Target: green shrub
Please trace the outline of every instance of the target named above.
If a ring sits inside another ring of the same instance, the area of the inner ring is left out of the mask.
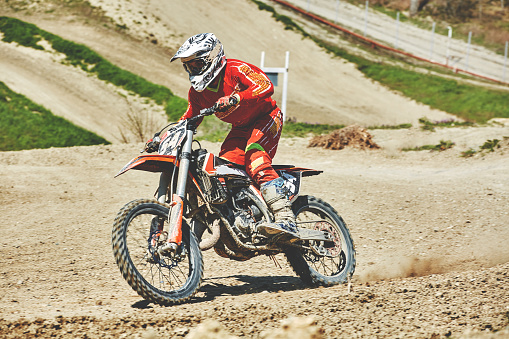
[[[421,123],[422,124],[421,129],[424,130],[435,131],[435,127],[449,127],[470,126],[475,125],[471,122],[463,122],[457,121],[453,119],[447,119],[439,121],[430,121],[428,118],[424,117],[419,119],[419,123]]]
[[[225,139],[231,128],[231,125],[218,119],[218,118],[213,115],[204,118],[198,130],[197,140],[205,140],[213,142],[221,142]]]
[[[100,79],[139,95],[153,100],[157,103],[165,106],[165,110],[170,119],[177,120],[185,111],[187,104],[183,104],[184,99],[177,97],[167,88],[163,86],[154,84],[132,73],[115,66],[95,52],[87,47],[64,39],[40,29],[36,26],[14,18],[6,17],[0,17],[0,29],[4,34],[3,41],[10,42],[16,42],[21,45],[39,49],[43,48],[36,44],[43,38],[49,42],[54,50],[66,55],[66,62],[81,68],[85,71],[96,75]]]
[[[402,151],[420,151],[424,150],[437,151],[444,151],[444,150],[452,148],[455,144],[455,143],[449,140],[445,141],[441,140],[439,144],[435,145],[425,145],[413,148],[403,148]]]
[[[304,137],[309,134],[318,135],[327,133],[345,127],[344,125],[339,125],[317,124],[311,124],[299,122],[289,120],[285,122],[284,121],[282,135],[284,137]]]
[[[391,89],[401,92],[406,96],[429,106],[455,115],[471,122],[483,123],[495,117],[509,118],[509,111],[507,104],[509,100],[509,93],[506,91],[494,90],[483,87],[461,83],[454,80],[428,74],[419,73],[408,69],[383,63],[370,61],[362,57],[353,55],[341,48],[309,34],[296,24],[292,23],[293,27],[305,37],[311,38],[316,44],[332,54],[356,64],[358,69],[368,77],[379,82]],[[251,0],[257,4],[261,10],[267,10],[273,13],[273,17],[279,20],[279,15],[272,7],[260,5],[259,1]],[[292,19],[285,17],[285,25],[288,25],[287,21]]]
[[[34,103],[25,97],[10,90],[4,83],[0,82],[0,151],[13,151],[36,148],[62,147],[88,145],[105,144],[110,144],[107,140],[91,132],[76,126],[63,118],[54,115],[43,107]]]
[[[295,30],[300,32],[304,35],[302,36],[308,37],[309,35],[298,25],[289,17],[287,16],[278,14],[274,8],[260,1],[256,0],[251,0],[258,6],[259,10],[264,10],[269,12],[272,13],[272,17],[274,17],[276,21],[279,21],[284,24],[286,30]]]
[[[493,152],[495,148],[500,148],[500,140],[496,139],[489,139],[491,140],[487,140],[480,148],[482,150],[487,150],[491,152]]]
[[[166,113],[168,116],[170,121],[177,121],[187,109],[188,104],[187,100],[184,99],[177,96],[172,96],[168,101],[166,107]]]
[[[401,129],[410,129],[412,126],[412,124],[408,123],[403,123],[405,124],[394,125],[390,125],[372,126],[365,128],[368,129],[373,130],[378,129],[392,130]]]
[[[474,156],[477,152],[477,151],[471,148],[469,150],[461,152],[461,157],[465,157],[466,158]]]
[[[2,31],[4,35],[2,40],[8,43],[15,42],[21,45],[29,47],[40,50],[44,49],[43,47],[37,44],[41,39],[40,35],[39,30],[35,25],[26,23],[20,24],[22,21],[15,19],[4,17],[0,17],[0,31]]]

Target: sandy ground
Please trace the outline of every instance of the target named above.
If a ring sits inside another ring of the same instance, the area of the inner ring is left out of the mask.
[[[115,134],[121,110],[130,108],[121,93],[73,69],[63,67],[52,53],[33,54],[19,47],[0,43],[0,81],[74,121],[97,132],[104,128],[112,137],[113,145],[0,153],[0,337],[162,338],[192,336],[198,325],[221,326],[220,337],[226,332],[238,337],[275,337],[274,328],[296,339],[299,325],[321,337],[332,338],[372,337],[417,338],[508,336],[509,312],[509,227],[509,148],[505,139],[501,148],[469,158],[460,157],[462,150],[477,149],[488,140],[509,137],[509,126],[503,122],[475,128],[456,128],[425,132],[418,130],[370,130],[381,150],[365,151],[348,148],[341,151],[307,148],[308,139],[283,139],[274,163],[287,163],[324,170],[324,174],[304,180],[304,193],[318,196],[335,206],[350,228],[358,253],[358,264],[350,292],[346,286],[307,289],[280,256],[281,269],[265,256],[239,264],[205,251],[205,279],[197,296],[187,304],[164,308],[143,301],[123,280],[113,258],[110,241],[112,222],[118,210],[130,200],[153,196],[158,175],[134,171],[112,180],[117,171],[141,150],[142,144],[121,144]],[[114,18],[116,8],[125,18],[142,12],[140,28],[130,37],[72,14],[58,15],[58,10],[11,11],[11,7],[22,2],[10,1],[4,11],[64,37],[90,46],[115,63],[184,95],[188,85],[179,65],[167,65],[168,55],[186,36],[202,31],[215,31],[228,47],[227,52],[256,63],[261,49],[271,50],[270,63],[291,48],[291,109],[301,121],[309,121],[310,113],[328,122],[374,125],[413,122],[424,115],[435,120],[449,116],[416,104],[368,80],[343,60],[331,59],[307,41],[275,24],[268,13],[258,12],[250,1],[210,3],[192,0],[188,2],[103,2],[104,8]],[[457,144],[445,152],[400,152],[401,148],[437,143],[449,139]],[[220,144],[203,143],[210,151],[217,152]],[[255,25],[262,31],[254,33],[243,26]],[[63,87],[58,82],[79,77]],[[51,2],[32,3],[51,7]],[[148,41],[154,38],[161,42],[156,45]]]
[[[377,337],[436,338],[478,330],[498,331],[508,326],[509,298],[508,260],[509,146],[470,158],[460,157],[460,147],[441,152],[398,152],[387,146],[399,138],[397,134],[379,130],[374,139],[382,150],[364,151],[351,148],[335,151],[307,147],[308,139],[284,139],[274,162],[289,163],[324,170],[324,175],[308,178],[304,184],[304,193],[318,196],[331,203],[345,219],[356,243],[358,264],[349,294],[347,286],[307,289],[293,273],[282,256],[278,257],[280,269],[267,256],[240,263],[221,258],[211,252],[205,252],[205,279],[199,293],[187,304],[165,308],[144,302],[123,280],[113,259],[110,242],[112,221],[119,208],[132,199],[152,196],[157,180],[156,174],[133,171],[113,180],[113,176],[140,148],[142,144],[81,147],[0,153],[0,201],[2,208],[2,226],[0,230],[0,291],[0,336],[9,338],[37,336],[116,337],[175,337],[187,335],[207,319],[217,320],[224,330],[236,336],[263,337],[264,331],[281,327],[281,321],[294,317],[312,319],[325,338]],[[219,145],[204,143],[209,150],[217,152]],[[466,137],[479,130],[460,129]],[[499,127],[498,133],[509,134],[508,127]],[[426,132],[407,131],[418,137]]]

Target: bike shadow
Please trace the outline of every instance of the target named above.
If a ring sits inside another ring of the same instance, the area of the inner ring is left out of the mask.
[[[208,278],[204,280],[202,285],[199,291],[205,293],[205,297],[197,298],[201,301],[209,301],[220,296],[232,296],[254,294],[265,292],[273,292],[299,290],[307,288],[301,279],[291,276],[260,276],[238,275],[230,275],[232,276]],[[228,283],[223,283],[222,280],[228,280]]]
[[[303,283],[301,279],[291,276],[260,276],[238,275],[230,275],[232,276],[217,277],[204,279],[202,285],[195,296],[186,302],[186,304],[193,304],[211,301],[220,296],[234,296],[256,294],[268,292],[270,293],[284,291],[302,290],[310,287]],[[147,309],[152,308],[152,302],[145,300],[140,300],[130,306],[139,309]]]

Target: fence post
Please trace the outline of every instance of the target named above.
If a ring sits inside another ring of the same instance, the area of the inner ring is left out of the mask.
[[[434,22],[433,22],[431,35],[430,52],[429,60],[432,60],[433,51],[434,47],[434,36],[436,23]]]
[[[394,46],[397,50],[398,46],[399,34],[400,16],[400,12],[397,13],[396,26],[396,33],[395,44]]]
[[[286,50],[285,63],[285,69],[283,83],[282,103],[283,121],[286,121],[287,114],[286,105],[287,99],[288,79],[289,59],[290,52]]]
[[[263,50],[261,53],[261,58],[260,67],[265,73],[274,86],[278,86],[278,75],[283,72],[283,82],[282,95],[281,110],[283,114],[283,121],[286,121],[286,106],[287,98],[288,78],[289,62],[289,58],[290,52],[288,51],[286,52],[285,61],[285,66],[280,68],[274,68],[264,67],[265,53]]]
[[[337,24],[338,20],[339,12],[339,8],[340,0],[337,0],[336,3],[336,12],[335,19],[334,23]]]
[[[472,32],[470,30],[468,37],[467,53],[466,54],[465,70],[468,71],[469,61],[469,55],[470,51],[471,43]]]
[[[366,0],[365,7],[365,18],[364,33],[364,37],[366,37],[367,28],[368,14],[369,0]]]
[[[312,0],[308,0],[307,3],[307,12],[311,11],[310,10],[310,1]]]
[[[504,61],[503,74],[503,82],[507,81],[506,80],[506,70],[508,54],[508,50],[509,42],[507,41],[506,40],[505,49]]]
[[[449,52],[450,46],[452,35],[452,28],[449,26],[447,27],[448,31],[448,39],[446,53],[446,60],[445,64],[448,65],[449,61]]]

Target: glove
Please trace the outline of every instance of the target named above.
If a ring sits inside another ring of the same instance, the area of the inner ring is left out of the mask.
[[[216,110],[220,112],[224,112],[238,104],[240,100],[240,96],[238,94],[234,94],[230,96],[225,96],[221,98],[216,102],[215,107],[216,105]]]
[[[160,138],[158,137],[157,137],[153,139],[149,139],[145,145],[145,146],[144,150],[148,153],[152,153],[158,151],[159,146],[160,142]]]

